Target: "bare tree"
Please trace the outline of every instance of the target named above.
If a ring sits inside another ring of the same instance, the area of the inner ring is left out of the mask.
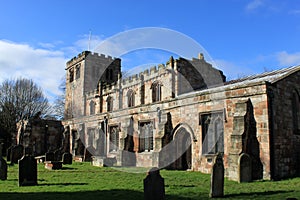
[[[17,121],[23,120],[39,115],[42,117],[48,115],[51,110],[47,99],[44,95],[42,89],[35,83],[31,79],[19,78],[15,80],[5,80],[0,86],[0,126],[3,128],[2,132],[7,134],[1,134],[7,136],[15,133],[16,129],[15,125]]]
[[[53,106],[53,110],[55,118],[60,120],[63,119],[64,119],[65,103],[65,96],[66,86],[65,77],[63,77],[59,86],[59,90],[61,91],[61,94],[57,96],[54,102]]]

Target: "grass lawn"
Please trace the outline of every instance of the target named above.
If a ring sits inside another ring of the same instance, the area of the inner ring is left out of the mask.
[[[8,180],[4,181],[0,181],[0,200],[6,200],[15,199],[24,200],[28,199],[30,200],[41,199],[45,200],[49,199],[61,200],[59,199],[72,200],[113,199],[124,200],[122,199],[135,200],[139,200],[143,199],[143,180],[147,175],[144,173],[130,173],[119,170],[117,168],[95,167],[91,166],[90,163],[73,163],[73,165],[65,165],[62,170],[49,170],[45,169],[43,164],[38,164],[38,186],[34,186],[18,187],[18,165],[8,166]],[[225,180],[225,184],[224,188],[225,194],[225,199],[284,199],[294,197],[300,199],[300,178],[295,178],[276,182],[268,181],[260,181],[240,184],[236,182]],[[210,184],[210,175],[202,174],[199,172],[173,171],[161,170],[161,174],[165,181],[166,199],[179,199],[184,200],[208,199]]]

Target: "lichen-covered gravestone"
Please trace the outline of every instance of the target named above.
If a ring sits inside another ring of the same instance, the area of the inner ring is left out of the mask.
[[[252,180],[252,163],[251,158],[248,154],[244,153],[240,155],[238,162],[238,168],[239,172],[238,173],[238,180],[240,183],[245,182],[251,182]]]
[[[222,156],[221,154],[218,154],[215,159],[212,169],[211,176],[211,183],[210,194],[209,196],[213,198],[214,197],[223,197],[224,195],[224,168]]]
[[[72,155],[72,154],[67,152],[63,154],[63,164],[72,164],[72,158],[73,160]]]
[[[32,186],[37,185],[37,162],[33,156],[25,155],[19,161],[19,186]]]
[[[152,168],[148,173],[147,177],[144,180],[144,200],[161,200],[165,199],[165,193],[164,178],[162,178],[159,172],[159,169],[157,168]]]

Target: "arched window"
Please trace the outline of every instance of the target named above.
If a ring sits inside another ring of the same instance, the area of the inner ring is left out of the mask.
[[[133,107],[135,104],[134,100],[135,102],[134,91],[130,89],[127,93],[127,103],[128,107]]]
[[[107,100],[107,112],[109,112],[113,111],[113,98],[110,96],[108,96],[106,102]]]
[[[73,82],[74,80],[74,70],[72,67],[69,71],[69,82]]]
[[[224,134],[223,115],[222,111],[217,113],[209,113],[201,115],[202,135],[202,154],[215,154],[219,152],[223,153],[224,151]]]
[[[300,98],[298,92],[296,90],[293,92],[292,101],[292,112],[293,126],[293,130],[294,134],[300,135]]]
[[[81,64],[80,63],[76,65],[76,79],[79,79],[80,77],[80,68]]]
[[[95,102],[92,100],[91,100],[89,105],[90,107],[90,115],[96,114],[95,113]]]
[[[110,134],[109,139],[110,141],[109,146],[109,150],[110,152],[114,152],[118,150],[119,146],[119,130],[118,126],[113,126],[109,127],[109,132]]]
[[[158,82],[154,82],[151,87],[152,91],[152,102],[162,101],[161,100],[161,84]]]
[[[153,126],[152,122],[140,122],[139,125],[139,132],[140,130],[139,139],[139,152],[149,151],[153,150]]]
[[[144,81],[144,77],[141,73],[140,80],[141,80],[140,93],[140,102],[142,105],[145,104],[145,86]]]

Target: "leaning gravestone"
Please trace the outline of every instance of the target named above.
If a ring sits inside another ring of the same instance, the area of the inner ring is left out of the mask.
[[[73,160],[72,155],[72,154],[68,152],[67,152],[63,154],[63,164],[72,164],[72,158]]]
[[[52,152],[47,152],[45,155],[45,161],[55,161],[55,154]]]
[[[252,180],[252,163],[251,158],[248,154],[244,153],[242,153],[239,158],[238,163],[238,180],[240,183],[245,182],[251,182]]]
[[[37,185],[37,162],[33,156],[24,155],[19,161],[19,186],[32,186]]]
[[[11,164],[17,164],[19,159],[21,159],[23,157],[23,153],[24,149],[23,145],[17,145],[12,148],[10,158]]]
[[[147,177],[144,180],[144,200],[161,200],[165,199],[165,193],[164,178],[162,178],[159,172],[159,169],[157,168],[152,168],[148,173]]]
[[[0,158],[0,180],[7,180],[7,165],[6,161],[2,158],[2,155]]]
[[[211,184],[210,193],[210,197],[223,197],[224,195],[224,168],[222,156],[221,154],[218,154],[215,159],[212,169],[211,176]]]

